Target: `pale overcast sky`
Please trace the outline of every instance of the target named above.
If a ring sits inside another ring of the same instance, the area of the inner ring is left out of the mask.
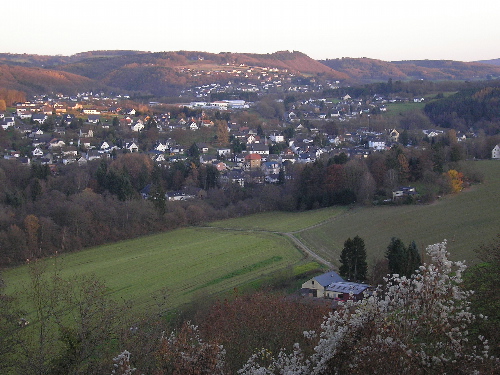
[[[96,50],[186,51],[270,53],[281,50],[300,51],[315,59],[350,57],[369,57],[383,60],[442,59],[469,61],[500,58],[500,0],[455,1],[445,0],[367,0],[347,1],[325,0],[288,1],[258,0],[243,2],[224,0],[201,1],[155,0],[89,0],[85,1],[51,0],[10,1],[3,7],[2,20],[4,35],[0,44],[0,52],[71,55],[75,53]]]

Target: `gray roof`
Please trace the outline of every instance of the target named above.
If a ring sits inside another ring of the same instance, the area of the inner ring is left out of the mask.
[[[363,284],[352,282],[341,281],[339,282],[334,282],[329,285],[326,289],[326,290],[340,293],[347,293],[353,295],[357,295],[363,292],[368,288],[371,287],[367,284]]]
[[[331,271],[315,277],[314,280],[324,287],[326,287],[333,283],[338,282],[342,282],[345,280],[334,271]]]

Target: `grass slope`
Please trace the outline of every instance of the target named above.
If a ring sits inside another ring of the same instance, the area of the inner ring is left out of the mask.
[[[157,294],[166,287],[169,297],[169,305],[176,306],[201,296],[229,290],[281,269],[300,263],[304,257],[286,238],[269,233],[252,233],[227,231],[215,229],[188,228],[98,247],[76,253],[63,255],[46,261],[53,263],[57,262],[61,277],[66,278],[81,275],[92,275],[104,281],[109,289],[111,297],[117,300],[131,300],[136,312],[150,308],[154,302],[152,296]],[[7,293],[17,294],[22,291],[28,280],[27,266],[7,270],[4,275],[7,286]]]
[[[485,182],[455,195],[450,195],[430,205],[414,205],[371,207],[361,207],[353,209],[320,226],[303,231],[297,235],[302,241],[321,256],[337,265],[344,241],[357,235],[364,239],[369,262],[383,258],[391,237],[400,237],[406,245],[414,240],[423,251],[427,245],[447,240],[451,258],[455,260],[466,260],[469,265],[478,261],[474,252],[479,245],[491,243],[500,231],[500,161],[481,161],[472,163],[485,174]]]
[[[258,230],[276,232],[293,232],[305,229],[317,225],[338,215],[346,211],[347,207],[332,207],[311,211],[288,213],[290,212],[269,212],[246,216],[239,218],[220,221],[211,223],[211,226],[241,230]]]

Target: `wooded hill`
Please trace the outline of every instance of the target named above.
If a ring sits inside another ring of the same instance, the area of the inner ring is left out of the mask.
[[[361,83],[372,81],[388,80],[390,77],[394,80],[411,80],[415,79],[436,80],[468,80],[489,79],[499,77],[500,73],[500,66],[478,62],[465,62],[445,60],[413,60],[388,62],[369,58],[340,58],[342,59],[322,60],[321,62],[331,68],[346,74],[354,81]]]
[[[96,81],[83,76],[62,71],[47,69],[36,67],[25,67],[13,65],[0,65],[0,89],[14,90],[23,92],[29,94],[39,94],[55,92],[73,93],[95,89],[104,89],[105,86]]]
[[[217,54],[204,52],[183,51],[171,52],[111,51],[91,51],[68,56],[46,56],[23,54],[0,54],[0,87],[24,91],[29,94],[57,91],[68,93],[106,88],[123,91],[148,93],[157,96],[168,95],[172,88],[201,85],[219,82],[227,82],[235,77],[228,72],[228,67],[238,68],[242,67],[279,69],[292,77],[299,78],[303,77],[338,80],[345,84],[367,83],[376,81],[421,79],[432,80],[474,80],[500,77],[500,66],[478,62],[466,62],[437,60],[403,61],[388,62],[369,58],[350,58],[315,60],[300,52],[281,51],[270,54],[254,54],[223,52]],[[251,82],[259,80],[258,74],[242,78]],[[202,71],[206,74],[192,74]]]

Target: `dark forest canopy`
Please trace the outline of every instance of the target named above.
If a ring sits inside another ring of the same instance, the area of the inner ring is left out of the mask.
[[[498,134],[500,130],[500,88],[497,82],[492,83],[486,87],[465,89],[451,96],[428,103],[425,107],[425,112],[434,123],[439,126],[445,128],[451,128],[462,131],[470,129],[475,129],[482,128],[487,134],[492,135]]]

